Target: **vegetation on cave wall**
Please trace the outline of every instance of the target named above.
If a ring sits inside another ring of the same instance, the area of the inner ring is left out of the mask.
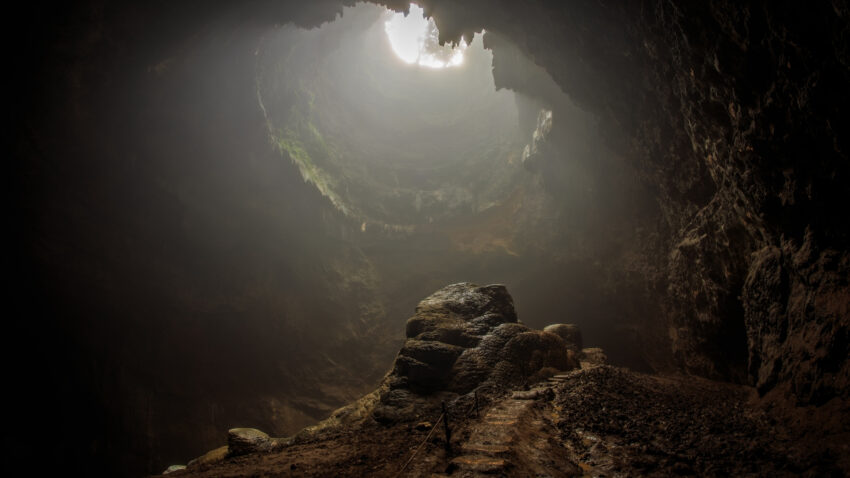
[[[382,26],[383,9],[362,6],[347,11],[341,20],[307,32],[286,26],[267,34],[258,55],[257,92],[274,147],[298,166],[305,181],[310,182],[344,214],[379,229],[408,230],[418,224],[428,224],[462,214],[474,213],[498,205],[529,176],[519,167],[518,156],[530,132],[520,130],[512,94],[495,90],[489,70],[490,55],[482,49],[480,36],[468,51],[467,65],[456,70],[434,71],[402,64],[388,49]]]

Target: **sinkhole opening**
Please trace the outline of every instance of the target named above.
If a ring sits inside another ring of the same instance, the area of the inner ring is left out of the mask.
[[[464,63],[464,53],[468,46],[467,42],[463,38],[456,44],[439,45],[439,31],[433,18],[426,18],[423,9],[415,4],[411,4],[409,14],[388,12],[389,19],[384,22],[384,27],[392,49],[396,56],[406,63],[419,65],[435,69],[460,66]]]
[[[529,187],[528,172],[522,167],[533,135],[540,105],[509,90],[496,88],[493,73],[493,53],[484,47],[484,32],[475,33],[468,43],[462,38],[440,45],[438,25],[413,3],[407,15],[367,3],[345,8],[341,17],[316,29],[307,30],[285,25],[267,34],[258,50],[257,93],[273,146],[298,167],[304,180],[314,185],[341,213],[357,221],[362,232],[372,229],[405,232],[506,205],[521,190]]]

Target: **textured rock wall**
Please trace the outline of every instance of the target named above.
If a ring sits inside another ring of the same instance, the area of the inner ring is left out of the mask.
[[[800,401],[818,403],[836,394],[846,395],[848,374],[847,223],[835,208],[848,202],[847,119],[843,113],[848,105],[848,6],[840,1],[810,5],[788,2],[631,2],[619,4],[589,0],[581,2],[524,2],[521,6],[425,1],[425,12],[434,15],[445,39],[485,28],[507,38],[550,73],[559,86],[581,106],[598,114],[610,145],[621,152],[655,194],[664,220],[655,226],[658,242],[636,240],[635,248],[653,258],[642,272],[651,286],[647,295],[661,304],[661,316],[653,319],[643,334],[667,337],[676,364],[696,374],[755,383],[764,393],[778,383],[790,384]]]
[[[414,316],[407,321],[405,343],[397,355],[393,368],[383,382],[373,416],[380,421],[410,420],[420,415],[429,401],[433,407],[441,400],[455,399],[476,390],[496,389],[501,390],[536,382],[546,370],[569,370],[579,367],[575,352],[568,350],[567,343],[557,334],[528,328],[518,321],[511,296],[503,285],[478,286],[470,283],[458,283],[446,286],[419,302]]]

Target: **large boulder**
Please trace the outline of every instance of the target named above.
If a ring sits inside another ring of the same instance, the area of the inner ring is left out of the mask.
[[[392,370],[383,383],[379,401],[372,415],[383,422],[414,418],[439,400],[450,399],[470,392],[484,385],[511,387],[525,384],[541,369],[569,370],[578,366],[573,354],[569,352],[567,343],[557,334],[532,330],[518,322],[512,299],[503,285],[478,286],[470,283],[458,283],[442,288],[419,303],[414,316],[407,321],[406,330],[407,340],[397,356]]]
[[[228,454],[231,456],[238,456],[252,453],[269,451],[273,449],[275,445],[275,440],[265,433],[259,430],[252,428],[233,428],[228,431]]]
[[[583,347],[583,344],[581,332],[578,326],[574,324],[553,324],[545,327],[543,330],[557,335],[562,338],[570,349],[577,353],[581,351]]]
[[[408,387],[414,390],[426,392],[437,389],[443,386],[448,378],[453,365],[465,348],[434,340],[426,340],[408,339],[400,352],[395,362],[394,371],[399,376],[406,377]]]

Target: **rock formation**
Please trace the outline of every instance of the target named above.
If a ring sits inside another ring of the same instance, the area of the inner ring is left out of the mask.
[[[546,332],[554,333],[562,338],[570,349],[577,353],[581,352],[583,348],[583,342],[581,332],[578,326],[574,324],[552,324],[542,329]]]
[[[850,5],[844,0],[814,6],[763,1],[694,3],[628,2],[616,5],[594,1],[554,5],[540,2],[513,15],[482,2],[425,1],[421,3],[437,20],[442,38],[456,38],[483,28],[513,42],[548,73],[574,101],[598,115],[611,144],[653,191],[661,216],[651,236],[634,238],[634,246],[648,259],[640,271],[651,285],[642,307],[657,307],[657,315],[639,326],[644,353],[657,369],[673,366],[700,375],[756,385],[763,394],[779,385],[801,403],[821,404],[833,396],[850,394],[850,342],[848,220],[827,210],[850,201],[846,112],[850,105],[850,94],[844,86],[850,76],[850,46],[847,39]],[[522,76],[517,76],[510,58],[499,59],[498,48],[494,58],[496,85],[526,91]]]
[[[418,418],[418,414],[432,407],[441,400],[453,399],[481,388],[492,387],[503,389],[528,383],[543,369],[568,370],[578,367],[575,355],[570,353],[566,342],[558,335],[544,331],[532,330],[518,322],[511,297],[503,285],[478,286],[470,283],[459,283],[444,287],[421,301],[406,325],[406,340],[394,362],[393,368],[382,383],[380,397],[372,415],[380,421],[389,421]]]
[[[277,442],[264,432],[253,428],[233,428],[228,431],[228,451],[231,456],[238,456],[251,453],[266,452],[272,450]]]
[[[173,465],[164,472],[197,477],[279,475],[320,476],[553,476],[652,475],[793,476],[842,476],[850,467],[847,457],[841,455],[846,429],[841,417],[821,434],[805,435],[815,424],[803,423],[780,408],[766,411],[753,402],[748,387],[681,375],[651,376],[607,365],[602,348],[580,349],[581,369],[576,369],[576,342],[581,343],[579,330],[572,324],[553,324],[545,329],[564,334],[571,340],[569,344],[553,332],[531,330],[518,322],[511,299],[504,286],[461,283],[446,286],[420,302],[406,326],[408,338],[379,389],[333,414],[329,419],[288,439],[274,439],[255,429],[240,428],[229,430],[229,444],[183,466]],[[475,391],[473,406],[466,399]],[[554,372],[544,378],[543,371]]]
[[[525,388],[553,374],[579,368],[575,342],[581,343],[580,332],[574,325],[556,324],[548,328],[565,334],[572,341],[568,344],[556,333],[530,329],[518,321],[511,296],[503,285],[478,286],[471,283],[456,283],[442,288],[419,302],[414,315],[406,323],[407,338],[392,367],[377,390],[336,411],[326,420],[287,439],[276,439],[261,431],[251,428],[234,428],[228,431],[228,446],[213,450],[189,463],[190,470],[220,462],[226,458],[255,453],[263,453],[375,422],[391,427],[403,421],[425,431],[433,426],[429,421],[439,414],[443,405],[448,402],[455,416],[464,416],[458,410],[477,403],[480,391],[481,406],[515,388]],[[597,360],[602,349],[584,349],[598,352],[590,355]],[[539,391],[531,391],[535,398]]]

